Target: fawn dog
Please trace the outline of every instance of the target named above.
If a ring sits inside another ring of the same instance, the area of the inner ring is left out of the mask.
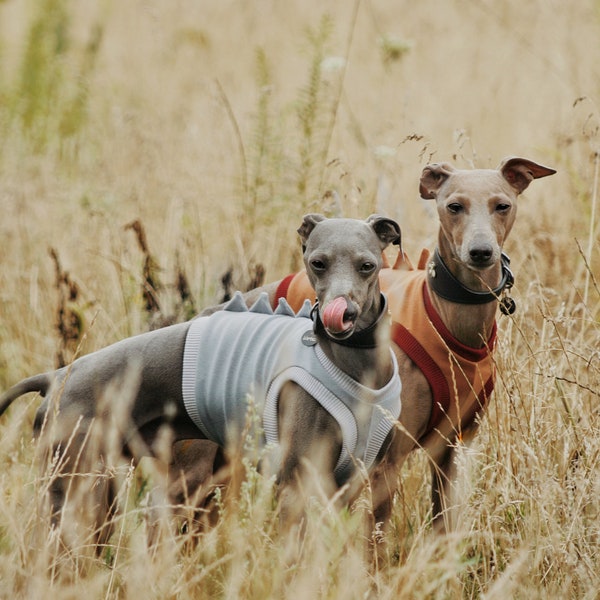
[[[437,530],[452,528],[452,483],[454,476],[456,442],[473,435],[477,426],[476,416],[485,408],[494,387],[494,367],[492,357],[496,336],[496,313],[498,305],[505,314],[514,311],[514,304],[506,292],[514,283],[509,260],[501,249],[515,221],[518,197],[533,180],[554,174],[554,170],[522,158],[513,157],[504,160],[497,169],[460,170],[446,163],[428,165],[423,169],[420,180],[420,196],[436,201],[439,220],[438,242],[434,254],[423,251],[416,270],[402,251],[391,269],[387,263],[380,273],[381,290],[387,295],[392,319],[392,348],[397,356],[402,382],[402,412],[389,451],[373,471],[375,520],[385,522],[390,515],[392,495],[397,486],[398,471],[408,454],[416,448],[424,448],[431,458],[433,518]],[[307,274],[300,272],[247,293],[246,300],[251,303],[256,294],[266,291],[273,303],[284,296],[294,308],[306,298],[315,298]]]

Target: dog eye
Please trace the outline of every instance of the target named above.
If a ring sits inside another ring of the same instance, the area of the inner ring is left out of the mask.
[[[506,203],[498,203],[495,208],[496,212],[504,213],[509,211],[511,207],[511,205]]]
[[[447,210],[452,214],[458,214],[463,211],[463,206],[460,204],[455,202],[447,205]]]
[[[327,268],[324,262],[320,260],[316,259],[311,261],[311,266],[314,271],[323,271]]]
[[[360,272],[364,274],[368,274],[372,272],[376,269],[376,265],[374,263],[370,262],[366,262],[362,264],[360,268]]]

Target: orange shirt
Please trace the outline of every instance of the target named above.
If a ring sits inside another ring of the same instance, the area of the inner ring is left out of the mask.
[[[496,336],[496,324],[487,343],[483,348],[472,348],[464,345],[452,336],[433,307],[426,282],[429,251],[422,251],[417,270],[413,268],[406,256],[401,254],[393,267],[384,267],[380,273],[380,284],[382,292],[387,296],[392,319],[392,339],[420,369],[429,383],[433,399],[433,404],[428,429],[418,442],[426,448],[440,442],[440,437],[445,441],[461,437],[473,422],[479,411],[484,408],[493,390],[495,371],[492,354]],[[287,276],[281,283],[277,291],[275,303],[284,296],[295,311],[299,310],[305,298],[315,301],[315,294],[304,271]]]

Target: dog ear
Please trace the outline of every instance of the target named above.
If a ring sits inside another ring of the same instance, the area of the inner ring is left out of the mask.
[[[306,244],[309,236],[317,224],[322,221],[326,219],[326,217],[320,214],[311,213],[304,216],[302,225],[297,229],[297,232],[300,236],[302,243],[302,251],[304,252],[306,248]]]
[[[453,166],[447,163],[435,163],[426,166],[423,170],[421,175],[419,192],[422,198],[425,199],[436,199],[440,187],[455,170]]]
[[[517,157],[508,157],[501,162],[498,169],[509,184],[520,194],[526,189],[533,180],[554,174],[555,170],[537,164],[529,160]]]
[[[368,217],[366,221],[373,229],[381,241],[384,248],[391,243],[401,247],[401,232],[400,227],[396,221],[379,215],[374,214]]]

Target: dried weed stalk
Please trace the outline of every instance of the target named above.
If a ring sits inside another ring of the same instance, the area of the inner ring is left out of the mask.
[[[85,327],[82,309],[78,304],[80,297],[80,291],[78,285],[70,276],[69,272],[63,269],[56,249],[51,247],[49,253],[55,265],[55,286],[58,296],[55,325],[59,334],[59,346],[56,353],[55,363],[58,368],[65,366],[73,359],[84,332]]]

